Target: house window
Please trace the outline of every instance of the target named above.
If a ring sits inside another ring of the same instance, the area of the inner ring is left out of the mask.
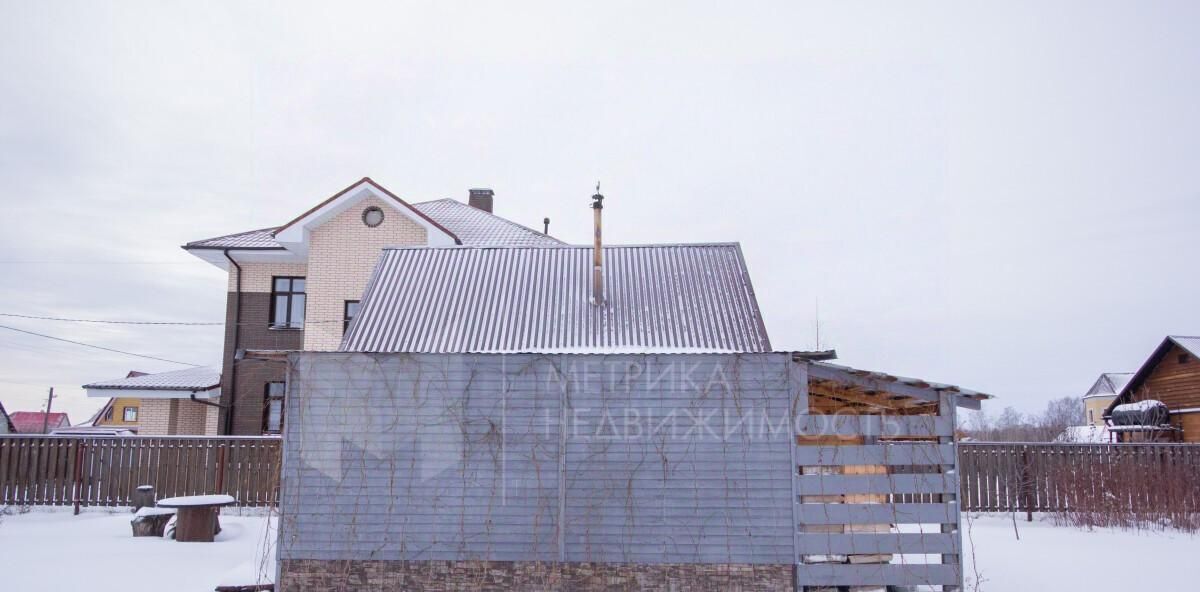
[[[113,408],[110,404],[106,409],[104,413],[103,420],[106,421],[112,421],[114,412]]]
[[[138,413],[138,407],[125,407],[123,410],[123,422],[136,422]]]
[[[285,386],[285,382],[267,382],[265,389],[263,430],[266,433],[278,433],[282,432],[283,420]]]
[[[344,319],[343,332],[347,331],[352,320],[357,316],[361,306],[360,301],[354,300],[347,300],[344,304]]]
[[[1178,356],[1178,364],[1185,364],[1189,362],[1191,358],[1190,358],[1189,354],[1185,353],[1180,353]]]
[[[288,329],[301,329],[304,325],[305,301],[305,277],[273,277],[270,319],[271,328]]]
[[[1088,409],[1088,419],[1089,423],[1095,423],[1094,418],[1094,410],[1092,409]]]

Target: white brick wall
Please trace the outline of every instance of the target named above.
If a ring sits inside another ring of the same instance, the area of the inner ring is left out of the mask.
[[[151,436],[166,435],[217,435],[217,408],[188,400],[180,399],[142,399],[139,411],[139,435]]]
[[[139,410],[139,436],[170,435],[170,429],[173,399],[142,399]]]
[[[194,401],[181,399],[176,401],[176,420],[173,435],[202,435],[206,433],[206,424],[210,407]]]
[[[378,198],[371,197],[358,202],[311,232],[307,273],[307,299],[304,349],[314,351],[330,351],[338,348],[343,332],[344,304],[346,300],[359,300],[382,249],[388,246],[417,245],[425,244],[427,240],[425,229]],[[385,215],[383,223],[373,229],[362,222],[362,212],[371,205],[381,208]]]

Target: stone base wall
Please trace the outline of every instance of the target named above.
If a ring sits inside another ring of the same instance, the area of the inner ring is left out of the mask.
[[[282,560],[279,592],[309,592],[333,590],[362,591],[406,590],[436,592],[480,591],[484,592],[535,591],[554,592],[596,591],[747,592],[791,592],[795,589],[793,565],[698,564],[533,563],[486,561],[426,561]]]

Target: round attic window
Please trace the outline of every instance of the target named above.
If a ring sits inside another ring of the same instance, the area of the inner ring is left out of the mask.
[[[384,221],[384,212],[378,207],[372,206],[365,209],[362,214],[362,219],[365,225],[369,227],[377,227]]]

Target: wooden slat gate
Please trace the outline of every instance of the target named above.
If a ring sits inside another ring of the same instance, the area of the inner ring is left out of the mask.
[[[962,583],[960,519],[954,435],[954,403],[950,394],[942,394],[938,416],[876,416],[800,415],[796,423],[794,487],[797,534],[797,590],[852,586],[883,590],[886,586],[940,586],[942,590],[961,590]],[[922,503],[898,503],[896,495],[914,496]],[[913,563],[911,556],[934,556],[933,563]]]
[[[211,437],[139,436],[117,437],[0,435],[0,505],[47,505],[120,506],[129,505],[132,493],[139,485],[154,485],[159,497],[220,493],[231,495],[243,506],[267,506],[276,504],[280,467],[280,440],[268,437]]]

